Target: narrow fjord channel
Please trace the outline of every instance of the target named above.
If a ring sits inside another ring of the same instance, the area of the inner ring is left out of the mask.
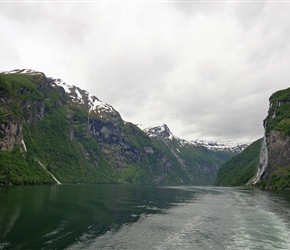
[[[174,187],[132,186],[110,185],[55,185],[51,186],[0,187],[0,249],[137,249],[213,249],[217,250],[221,249],[290,249],[290,191],[263,191],[256,189],[205,187],[183,186]]]

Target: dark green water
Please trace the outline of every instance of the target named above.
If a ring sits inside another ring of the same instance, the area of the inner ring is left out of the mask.
[[[56,185],[52,186],[37,186],[0,188],[0,249],[290,249],[290,191],[278,191],[274,192],[233,188],[197,187],[159,187],[137,186],[103,185]]]

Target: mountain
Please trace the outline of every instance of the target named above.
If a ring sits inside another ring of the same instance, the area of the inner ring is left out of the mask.
[[[150,138],[159,140],[170,149],[173,154],[179,159],[179,162],[183,162],[184,168],[191,169],[191,165],[195,171],[195,175],[200,177],[198,179],[209,179],[211,180],[208,184],[214,183],[216,178],[216,172],[220,166],[222,164],[240,152],[246,147],[247,143],[215,142],[210,142],[202,140],[188,141],[177,137],[173,135],[167,125],[165,123],[161,126],[150,127],[143,130]]]
[[[217,169],[224,162],[214,155],[204,147],[195,146],[185,140],[179,138],[174,136],[171,132],[166,124],[164,124],[161,126],[151,127],[144,130],[147,135],[154,141],[159,144],[168,155],[172,155],[176,164],[180,165],[182,170],[187,174],[192,182],[197,185],[205,184],[209,185],[214,183],[216,176]]]
[[[180,144],[185,145],[192,145],[190,146],[194,148],[198,148],[200,147],[205,148],[214,155],[218,158],[224,161],[226,161],[239,153],[240,153],[250,144],[248,143],[242,143],[230,141],[209,141],[197,139],[195,140],[189,141],[182,139],[179,138],[173,135],[165,123],[161,126],[154,126],[144,129],[144,132],[148,134],[151,138],[167,139],[172,140],[179,141]]]
[[[263,123],[265,131],[264,138],[257,141],[244,150],[243,152],[229,161],[220,168],[217,175],[217,185],[252,185],[273,188],[290,188],[290,104],[290,88],[287,89],[278,91],[269,97],[269,109],[268,114]]]
[[[112,106],[83,90],[73,85],[69,85],[60,79],[47,77],[41,72],[23,69],[0,73],[0,184],[38,184],[61,183],[115,183],[148,184],[212,184],[215,180],[217,169],[225,160],[214,155],[213,152],[202,146],[195,145],[174,137],[166,125],[162,128],[145,132],[132,123],[124,121],[119,113]]]

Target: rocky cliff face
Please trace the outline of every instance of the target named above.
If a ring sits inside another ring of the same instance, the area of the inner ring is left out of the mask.
[[[260,181],[264,185],[274,187],[286,187],[290,186],[290,123],[290,88],[276,92],[272,95],[269,100],[270,101],[268,115],[264,122],[265,133],[264,144],[265,150],[261,151],[259,172],[262,172],[259,179],[256,181]]]
[[[224,164],[218,171],[217,185],[235,186],[238,185],[250,185],[261,186],[271,188],[290,188],[290,88],[278,91],[271,96],[269,100],[270,101],[268,114],[263,123],[264,125],[265,133],[263,138],[255,142],[244,150],[244,151]]]
[[[264,125],[265,131],[264,140],[260,155],[260,164],[255,178],[253,182],[254,184],[272,187],[281,187],[285,188],[290,186],[290,88],[279,91],[273,94],[270,98],[268,115],[264,121]]]
[[[290,136],[289,136],[281,131],[272,130],[267,134],[266,139],[266,143],[268,151],[268,166],[271,167],[277,167],[277,168],[286,166],[290,166]]]
[[[255,184],[260,181],[264,181],[268,180],[271,176],[271,174],[277,170],[286,166],[290,166],[290,137],[286,135],[281,131],[271,130],[265,136],[260,155],[260,162],[258,171],[256,176],[253,182]]]
[[[20,119],[10,119],[5,121],[1,124],[0,131],[0,135],[2,135],[0,139],[0,151],[8,150],[12,150],[15,146],[15,145],[19,145],[22,144],[23,138],[23,125]]]

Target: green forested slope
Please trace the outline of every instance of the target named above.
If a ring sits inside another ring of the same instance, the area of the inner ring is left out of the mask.
[[[95,103],[101,103],[101,107],[92,111],[88,103],[98,99],[88,95],[88,93],[74,86],[70,86],[71,94],[67,93],[63,88],[55,84],[55,79],[46,77],[43,73],[38,72],[34,74],[0,74],[0,184],[39,184],[56,183],[51,174],[62,183],[97,183],[152,184],[213,184],[217,168],[223,161],[203,148],[198,147],[192,148],[180,145],[173,141],[164,141],[149,137],[135,125],[129,122],[124,122],[119,113],[111,107],[104,108],[103,104],[99,100]]]
[[[220,186],[239,186],[246,185],[250,180],[250,179],[254,177],[257,172],[259,166],[260,154],[263,139],[259,139],[250,145],[242,152],[236,156],[235,156],[227,162],[221,166],[217,173],[217,179],[215,185]]]

